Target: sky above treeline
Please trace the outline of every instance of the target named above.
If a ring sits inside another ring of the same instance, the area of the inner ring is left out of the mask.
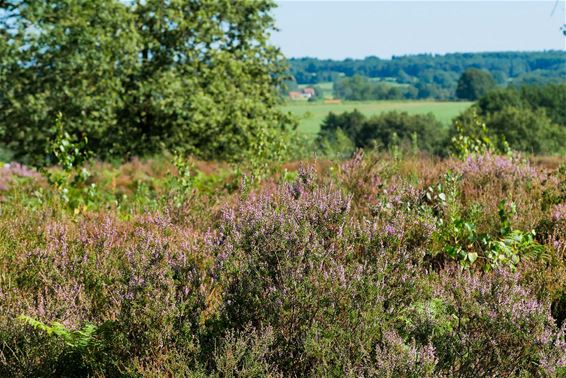
[[[560,28],[566,23],[565,1],[485,1],[465,1],[461,0],[441,1],[381,1],[277,0],[278,8],[274,11],[277,27],[281,30],[272,34],[272,42],[280,47],[287,57],[312,57],[336,59],[353,58],[362,58],[373,55],[381,58],[418,53],[430,53],[441,54],[453,52],[518,51],[566,50],[566,39]]]

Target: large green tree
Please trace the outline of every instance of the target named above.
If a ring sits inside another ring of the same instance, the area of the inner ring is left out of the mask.
[[[457,84],[456,95],[458,98],[470,100],[475,100],[486,94],[491,90],[495,88],[496,84],[493,78],[489,72],[473,68],[465,70],[461,76]]]
[[[87,136],[91,149],[100,157],[141,155],[167,149],[177,149],[205,158],[236,160],[255,153],[277,153],[272,143],[290,124],[290,118],[278,110],[276,88],[284,78],[285,69],[280,51],[267,42],[274,25],[271,12],[275,4],[270,0],[142,0],[131,1],[107,0],[2,0],[0,19],[0,121],[1,139],[20,159],[36,163],[43,162],[45,147],[53,132],[51,126],[57,113],[61,112],[68,132],[78,137]]]

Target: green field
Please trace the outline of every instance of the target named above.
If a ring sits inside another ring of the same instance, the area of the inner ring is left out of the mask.
[[[405,111],[411,114],[420,114],[432,112],[440,121],[447,125],[451,122],[452,118],[456,116],[471,105],[471,102],[456,101],[452,102],[428,101],[369,101],[367,102],[345,102],[338,104],[327,104],[320,102],[311,103],[307,102],[290,102],[283,106],[283,109],[290,112],[299,117],[299,130],[305,133],[313,134],[317,133],[323,120],[329,112],[340,113],[346,111],[350,111],[357,109],[366,115],[374,115],[382,112],[395,110],[400,111]]]

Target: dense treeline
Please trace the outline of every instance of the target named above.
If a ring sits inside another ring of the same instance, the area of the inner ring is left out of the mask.
[[[364,59],[324,60],[313,58],[299,58],[289,59],[291,74],[298,83],[309,84],[331,81],[336,83],[345,77],[349,78],[357,75],[363,77],[383,80],[392,78],[396,83],[407,85],[410,89],[400,90],[396,98],[437,98],[441,99],[454,98],[458,80],[467,68],[475,68],[489,72],[498,85],[511,85],[536,84],[563,81],[566,76],[566,53],[562,51],[547,51],[545,52],[504,52],[482,53],[458,53],[442,55],[425,54],[395,57],[389,60],[370,57]],[[376,99],[375,93],[363,99]],[[387,93],[382,98],[391,98],[391,94]]]
[[[419,93],[417,89],[409,85],[396,85],[391,83],[375,81],[366,77],[355,75],[356,76],[337,79],[333,86],[334,96],[338,98],[353,101],[359,101],[379,99],[383,100],[404,99],[411,99],[418,98]]]
[[[410,115],[406,113],[390,112],[368,118],[356,110],[339,114],[330,113],[323,122],[318,138],[319,144],[338,149],[350,143],[352,148],[380,147],[388,149],[402,147],[408,147],[435,154],[444,155],[449,153],[448,147],[456,136],[464,132],[469,138],[488,139],[500,152],[508,149],[537,154],[566,154],[566,84],[549,84],[542,86],[526,86],[518,88],[513,87],[491,91],[484,95],[469,109],[457,117],[447,132],[433,114],[421,115]],[[481,131],[484,124],[487,131]]]

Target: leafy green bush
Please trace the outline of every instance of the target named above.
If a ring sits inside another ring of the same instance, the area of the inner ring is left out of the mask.
[[[545,111],[541,109],[534,111],[509,107],[505,107],[501,111],[494,113],[487,117],[486,121],[490,130],[496,135],[503,137],[510,147],[515,150],[541,155],[561,154],[562,155],[566,154],[566,127],[554,124],[547,116]]]
[[[91,176],[90,172],[83,166],[91,157],[91,153],[87,148],[88,142],[85,136],[80,142],[76,141],[65,131],[61,114],[58,114],[55,124],[55,138],[48,143],[47,150],[48,156],[53,160],[50,162],[55,164],[57,168],[49,170],[44,168],[42,171],[49,184],[53,186],[64,204],[69,206],[74,210],[80,210],[92,205],[96,196],[96,184],[87,182]]]
[[[323,122],[318,138],[320,144],[329,140],[331,144],[337,140],[337,130],[342,130],[357,148],[380,147],[389,150],[395,149],[418,150],[430,153],[439,153],[443,147],[444,129],[442,125],[431,113],[424,115],[410,115],[405,112],[399,112],[393,111],[367,118],[357,110],[340,114],[330,113]]]
[[[340,78],[334,81],[333,89],[335,97],[342,99],[354,101],[380,100],[409,99],[417,97],[418,92],[413,86],[401,86],[388,82],[381,82],[373,81],[369,78],[358,75],[350,77]]]
[[[454,120],[453,127],[451,131],[451,151],[456,157],[465,158],[473,154],[484,154],[488,152],[494,152],[496,149],[495,144],[492,140],[486,125],[479,117],[475,111],[471,111],[464,119],[464,114]]]
[[[459,135],[471,135],[470,130],[475,130],[477,140],[489,138],[497,151],[504,152],[508,147],[513,150],[541,155],[566,154],[566,117],[563,104],[566,99],[566,84],[555,85],[514,87],[492,91],[479,99],[477,103],[468,110],[454,119],[450,133],[452,136]],[[478,125],[485,125],[486,129],[480,132]],[[466,142],[462,139],[460,145]]]
[[[515,107],[523,107],[528,108],[534,111],[538,109],[543,109],[552,122],[559,125],[566,125],[566,111],[563,105],[566,100],[566,83],[551,83],[543,85],[523,85],[518,88],[514,87],[507,88],[504,92],[510,97],[519,97],[521,106],[518,106],[516,100],[510,104],[503,103],[498,105],[498,111],[509,105]],[[484,107],[482,104],[488,105],[491,101],[487,95],[485,100],[480,99],[479,104],[484,114],[495,112]]]
[[[535,234],[534,230],[529,232],[513,229],[509,220],[515,213],[514,203],[507,211],[505,200],[499,203],[499,215],[501,226],[499,232],[494,235],[479,233],[472,212],[471,219],[466,219],[460,216],[453,217],[447,222],[442,222],[437,235],[440,239],[440,244],[444,246],[443,250],[448,256],[461,262],[463,266],[470,266],[477,262],[487,270],[495,269],[503,265],[514,270],[521,259],[541,256],[545,251],[544,246],[540,245],[534,238]]]
[[[419,150],[431,153],[439,152],[438,150],[444,137],[444,128],[440,122],[436,119],[432,113],[421,115],[410,115],[405,112],[393,112],[388,112],[369,118],[360,132],[357,142],[360,147],[370,146],[373,144],[381,145],[387,149],[395,145],[404,146],[408,149],[415,143]]]

